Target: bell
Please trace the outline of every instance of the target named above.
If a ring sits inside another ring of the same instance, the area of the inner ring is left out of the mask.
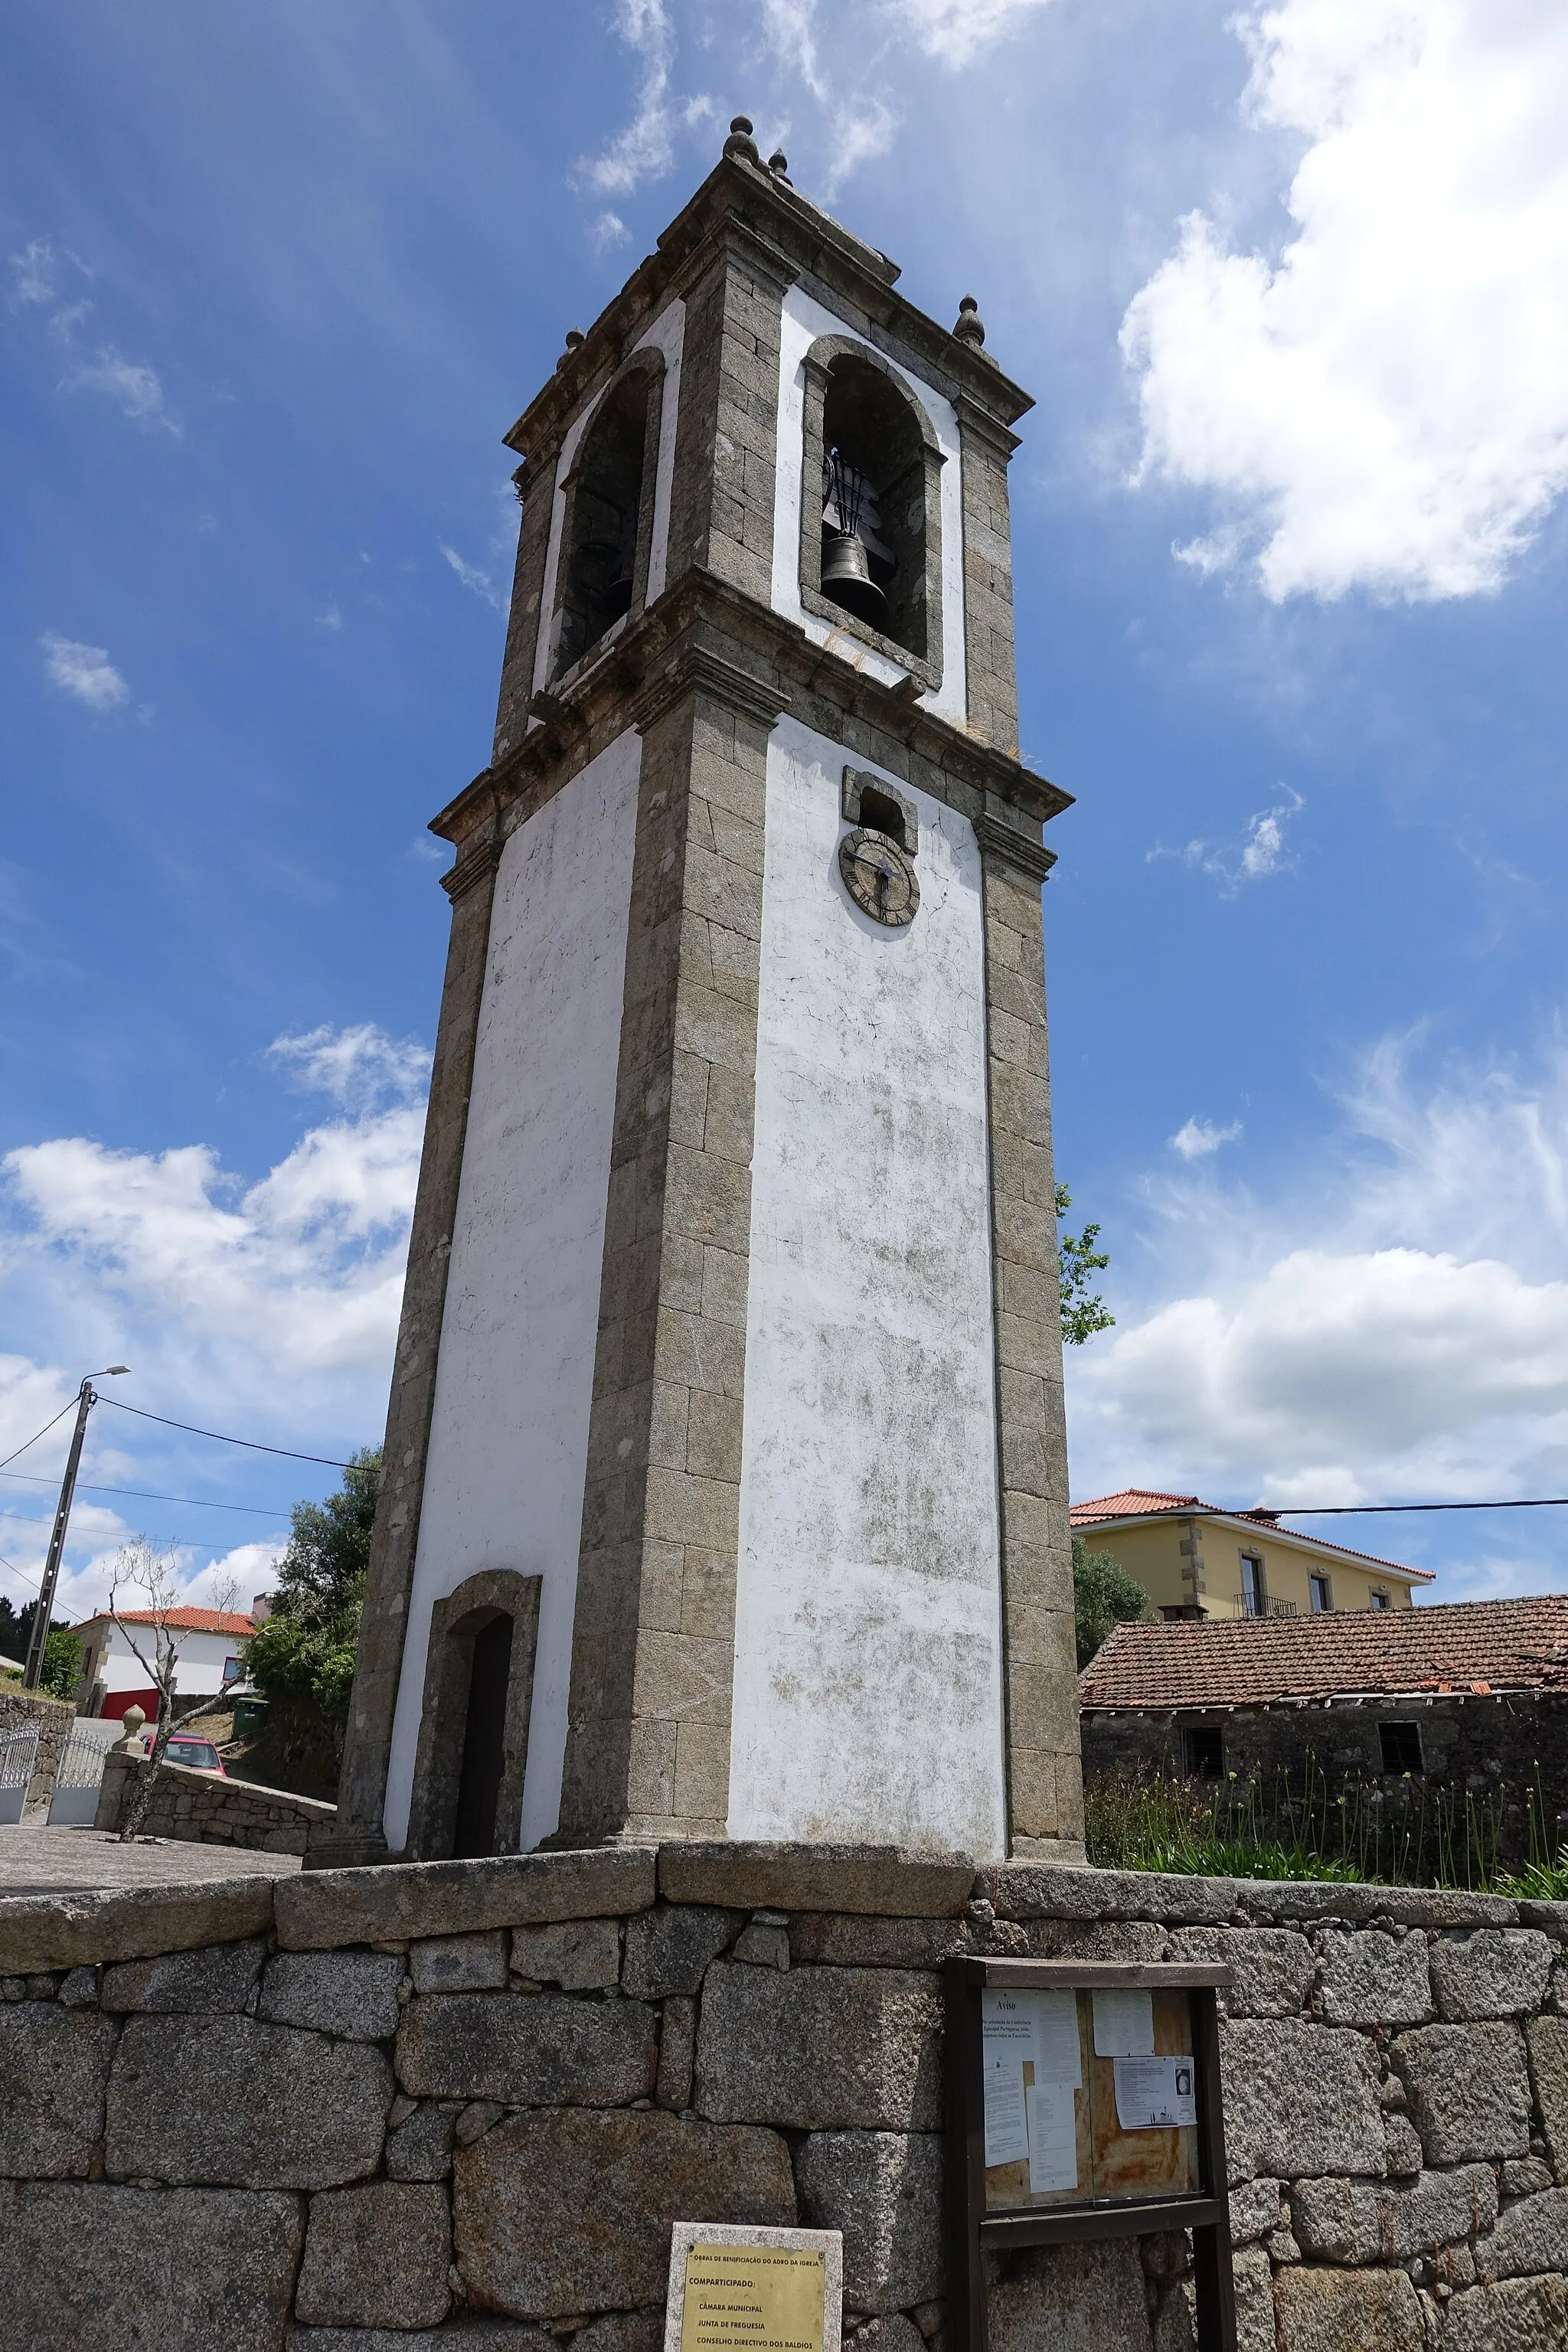
[[[885,615],[886,601],[882,591],[871,578],[866,549],[858,536],[852,532],[835,532],[829,539],[821,572],[823,595],[873,626],[880,626]]]

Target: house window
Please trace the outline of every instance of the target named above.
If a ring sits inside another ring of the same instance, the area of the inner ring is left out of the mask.
[[[1370,1607],[1375,1611],[1387,1610],[1391,1605],[1391,1596],[1384,1591],[1373,1590],[1370,1594]]]
[[[222,1682],[225,1686],[241,1680],[242,1669],[241,1661],[236,1656],[228,1656],[224,1659],[222,1669]]]
[[[1189,1777],[1214,1779],[1223,1778],[1225,1769],[1223,1732],[1217,1727],[1197,1727],[1185,1729],[1184,1739],[1185,1770]]]
[[[1311,1573],[1309,1578],[1310,1607],[1313,1613],[1330,1613],[1332,1608],[1331,1592],[1330,1580],[1326,1574]]]
[[[1263,1565],[1261,1557],[1243,1553],[1241,1557],[1241,1613],[1249,1616],[1260,1616],[1266,1613],[1266,1599]]]
[[[1420,1728],[1415,1720],[1383,1721],[1379,1726],[1383,1769],[1385,1774],[1422,1774],[1424,1769]]]

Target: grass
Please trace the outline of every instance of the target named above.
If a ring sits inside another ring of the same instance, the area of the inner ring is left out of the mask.
[[[1085,1787],[1088,1859],[1101,1867],[1190,1874],[1424,1885],[1568,1901],[1568,1847],[1553,1852],[1544,1834],[1548,1811],[1540,1782],[1521,1795],[1499,1786],[1483,1796],[1408,1776],[1391,1784],[1347,1775],[1333,1786],[1310,1754],[1297,1772],[1200,1780],[1145,1770],[1101,1774]],[[1525,1858],[1517,1871],[1504,1858],[1510,1849]]]

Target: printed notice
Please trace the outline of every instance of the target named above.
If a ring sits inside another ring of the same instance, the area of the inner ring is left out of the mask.
[[[1027,1995],[989,1989],[982,1992],[982,2033],[985,2167],[1018,2162],[1028,2157],[1028,2144],[1024,2099],[1023,2065],[1036,2059],[1035,2016]]]
[[[780,2247],[693,2243],[688,2255],[679,2352],[824,2352],[825,2263],[822,2252]]]
[[[1188,2126],[1195,2125],[1194,2066],[1190,2056],[1118,2056],[1114,2067],[1117,2119],[1123,2131]]]
[[[1063,2085],[1074,2090],[1081,2087],[1082,2076],[1077,1996],[1074,1991],[1039,1990],[1027,1996],[1034,2007],[1035,2040],[1035,2084]]]
[[[1076,2189],[1079,2185],[1074,2090],[1062,2083],[1047,2083],[1030,2089],[1026,2095],[1028,2128],[1029,2186],[1031,2192]]]
[[[1115,2059],[1153,2056],[1152,1992],[1147,1990],[1096,1990],[1093,1993],[1094,2053],[1100,2057]]]

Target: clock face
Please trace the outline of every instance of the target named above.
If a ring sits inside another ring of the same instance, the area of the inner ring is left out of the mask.
[[[839,865],[844,882],[855,902],[872,919],[889,927],[905,927],[913,920],[921,898],[914,866],[906,852],[885,835],[867,827],[849,832],[839,845]]]

